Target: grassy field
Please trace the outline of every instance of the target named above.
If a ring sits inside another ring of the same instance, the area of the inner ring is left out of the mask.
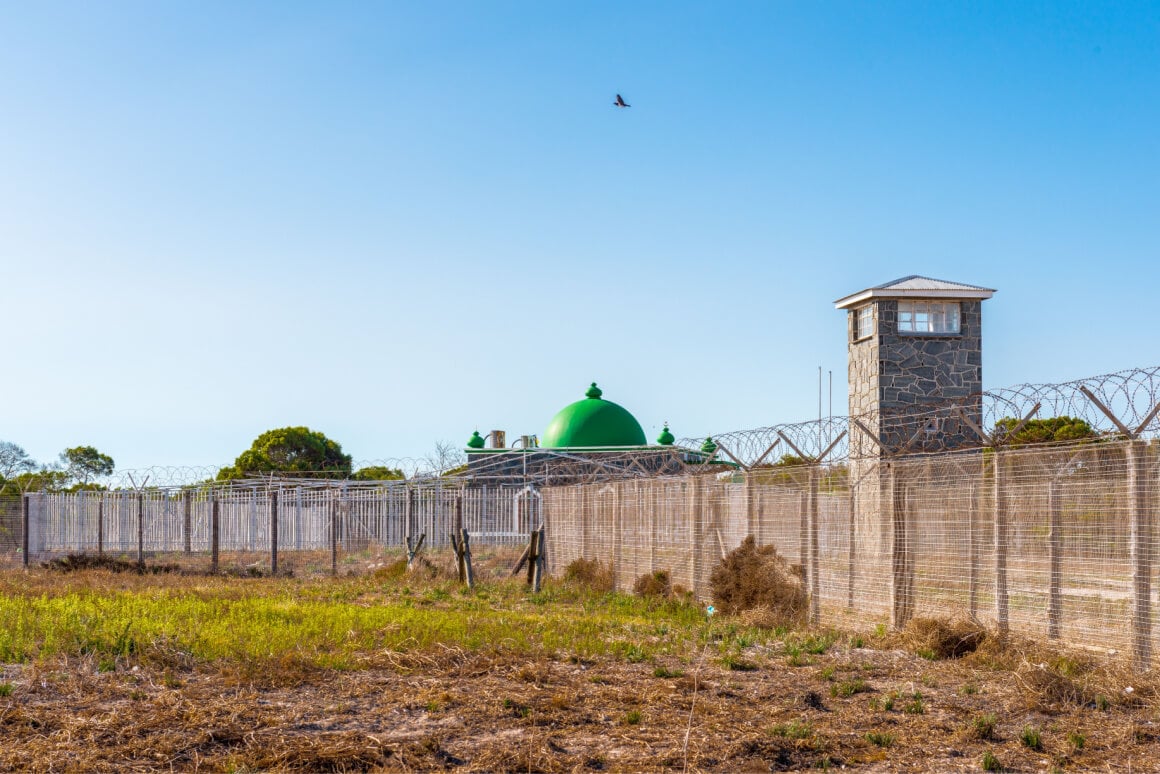
[[[584,583],[550,581],[538,595],[504,576],[502,556],[475,589],[467,590],[433,567],[408,574],[398,562],[356,577],[311,580],[35,570],[0,572],[0,770],[362,771],[367,770],[563,771],[586,770],[788,770],[842,767],[866,771],[1160,771],[1155,681],[1130,675],[1116,662],[987,639],[962,658],[944,658],[923,631],[866,636],[824,630],[768,628],[753,619],[712,616],[692,600],[612,594]]]

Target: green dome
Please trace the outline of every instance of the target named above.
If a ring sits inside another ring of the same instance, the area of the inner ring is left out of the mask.
[[[485,439],[475,430],[467,443],[468,448],[475,449],[482,449],[485,445]]]
[[[540,446],[548,448],[643,446],[647,443],[643,429],[631,413],[617,404],[602,399],[600,391],[594,382],[586,393],[587,398],[568,405],[553,418],[540,440]]]
[[[671,432],[667,423],[666,423],[661,434],[657,439],[657,443],[661,445],[673,445],[675,441],[675,437]]]

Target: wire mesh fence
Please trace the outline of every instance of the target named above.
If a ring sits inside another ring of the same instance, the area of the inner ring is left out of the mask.
[[[1160,445],[1137,440],[1114,440],[1063,447],[992,450],[833,464],[800,465],[680,479],[619,481],[543,489],[543,509],[548,531],[549,568],[558,571],[577,558],[603,560],[611,566],[618,589],[629,590],[640,575],[662,570],[701,599],[711,596],[710,575],[717,564],[748,535],[772,546],[799,569],[809,595],[812,621],[854,628],[904,626],[913,616],[970,616],[998,630],[1122,653],[1143,669],[1153,663],[1158,601],[1154,582],[1157,539],[1153,523]]]
[[[540,518],[538,492],[528,487],[501,486],[459,487],[437,483],[421,486],[398,482],[359,486],[317,481],[300,484],[269,483],[263,486],[209,486],[167,489],[27,494],[27,563],[38,562],[68,554],[93,554],[214,572],[226,569],[262,574],[284,572],[335,573],[362,558],[371,562],[384,549],[401,548],[421,537],[428,549],[448,546],[451,533],[465,528],[477,544],[500,546],[523,543]]]
[[[483,475],[414,475],[407,480],[377,482],[271,478],[238,482],[177,485],[186,472],[161,468],[166,486],[137,487],[147,476],[123,472],[133,488],[67,493],[39,493],[0,502],[0,556],[30,563],[66,553],[104,554],[173,562],[200,570],[320,573],[375,566],[383,552],[406,547],[422,535],[429,551],[447,548],[452,531],[466,529],[477,546],[517,547],[540,525],[546,530],[548,571],[559,574],[577,557],[608,562],[619,588],[628,590],[639,575],[666,569],[674,583],[708,599],[712,569],[749,534],[799,567],[809,598],[811,620],[855,628],[904,625],[915,616],[970,616],[1005,631],[1124,653],[1141,669],[1153,664],[1156,647],[1156,522],[1160,461],[1160,370],[1153,367],[1055,385],[1029,385],[982,394],[967,401],[923,408],[889,433],[875,416],[833,418],[729,434],[663,449],[545,458],[543,474],[520,465],[520,476],[502,474],[503,458]],[[1083,420],[1083,436],[1049,444],[1020,438],[1019,431],[1036,416]]]

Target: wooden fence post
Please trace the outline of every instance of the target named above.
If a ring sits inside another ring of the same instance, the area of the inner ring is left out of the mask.
[[[30,499],[31,495],[25,493],[22,497],[22,515],[21,519],[22,527],[22,562],[24,568],[29,568],[29,557],[30,541],[29,537],[30,525]]]
[[[144,498],[142,493],[138,491],[137,498],[137,562],[139,571],[143,571],[144,567],[144,552],[143,548],[144,540]]]
[[[1132,656],[1134,669],[1141,672],[1151,667],[1151,636],[1152,626],[1151,589],[1153,528],[1149,504],[1147,475],[1148,467],[1148,444],[1144,441],[1133,439],[1127,443],[1126,449],[1130,545],[1130,556],[1132,568]]]
[[[704,536],[703,495],[699,476],[692,476],[689,483],[692,489],[690,496],[690,520],[692,527],[690,554],[691,587],[695,598],[698,598],[701,587],[702,553],[702,543]]]
[[[277,576],[278,568],[279,515],[278,504],[278,492],[275,490],[270,492],[270,545],[271,567],[271,576]]]
[[[97,524],[97,541],[98,555],[103,555],[104,551],[104,498],[103,493],[98,495]]]
[[[1009,547],[1008,496],[1003,462],[1005,458],[1004,452],[996,448],[992,452],[992,474],[994,490],[993,501],[994,567],[995,576],[994,580],[996,625],[1000,639],[1005,639],[1009,630],[1009,615],[1007,561]]]
[[[192,553],[192,542],[191,538],[192,526],[192,493],[190,489],[183,489],[182,493],[183,513],[183,552],[188,555]]]
[[[1048,637],[1055,640],[1061,638],[1062,618],[1062,595],[1061,591],[1062,579],[1061,557],[1062,553],[1062,517],[1061,486],[1057,475],[1053,475],[1048,484],[1048,510],[1049,528],[1048,533],[1049,547]]]
[[[905,485],[903,479],[901,465],[897,462],[891,462],[889,465],[892,539],[892,624],[895,629],[905,628],[913,613],[913,579],[911,575],[911,568]]]
[[[857,499],[857,486],[861,485],[862,478],[855,482],[852,476],[848,476],[847,481],[848,486],[847,507],[849,512],[847,528],[849,542],[847,564],[847,609],[853,610],[855,602],[856,570]]]
[[[810,586],[809,541],[809,523],[808,512],[809,508],[808,493],[808,479],[807,486],[799,491],[799,538],[798,542],[799,554],[799,562],[802,574],[803,588],[808,594]]]
[[[623,522],[621,490],[621,483],[612,483],[613,488],[612,543],[611,572],[613,590],[617,590],[619,585],[622,556],[623,530]]]
[[[820,622],[820,585],[819,506],[820,476],[820,466],[815,463],[809,466],[808,491],[807,497],[808,503],[807,512],[809,543],[809,590],[810,622],[816,625]]]
[[[980,547],[979,508],[980,493],[982,482],[972,482],[969,486],[969,529],[968,603],[969,615],[972,620],[977,620],[978,614],[978,602],[981,571],[981,552]],[[980,468],[981,474],[984,468]]]
[[[209,495],[211,510],[210,540],[211,544],[211,573],[216,574],[219,570],[220,538],[220,503],[214,490],[210,488]]]

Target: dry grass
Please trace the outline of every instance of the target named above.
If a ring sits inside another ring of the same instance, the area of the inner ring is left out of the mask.
[[[248,601],[267,594],[285,606],[295,599],[326,600],[330,606],[363,610],[403,601],[427,611],[459,611],[467,633],[498,619],[510,634],[522,627],[577,627],[576,632],[609,645],[599,652],[557,639],[549,648],[518,649],[499,643],[431,639],[422,646],[388,647],[368,639],[341,670],[320,665],[307,650],[199,659],[172,641],[157,639],[108,663],[100,653],[66,653],[0,667],[0,683],[12,686],[0,699],[0,770],[178,771],[670,771],[688,766],[689,771],[801,770],[830,767],[859,771],[976,771],[987,752],[1012,770],[1145,771],[1155,769],[1156,679],[1129,674],[1119,661],[986,636],[972,652],[933,661],[902,649],[894,637],[850,641],[831,632],[798,627],[788,632],[750,629],[767,610],[757,606],[744,615],[706,618],[695,606],[582,589],[579,577],[531,595],[518,580],[486,585],[467,594],[437,573],[385,563],[365,580],[238,579],[114,574],[107,571],[0,573],[0,595],[34,598],[75,593],[103,599],[125,594]],[[962,638],[935,636],[955,623],[919,624],[906,636],[925,647]],[[1031,749],[1020,732],[1035,727],[1042,750]],[[604,568],[588,566],[598,589]],[[965,733],[979,717],[987,720],[975,733]],[[495,573],[511,567],[506,556]]]
[[[911,620],[898,636],[898,640],[901,645],[915,654],[931,660],[940,659],[956,659],[976,651],[987,639],[987,632],[981,624],[965,619],[954,619],[950,620],[925,617],[918,617]]]
[[[793,625],[804,620],[808,601],[799,570],[795,571],[772,545],[757,546],[753,536],[749,536],[712,571],[710,582],[714,604],[724,614],[736,614],[751,610],[761,610],[762,619],[778,625]]]

